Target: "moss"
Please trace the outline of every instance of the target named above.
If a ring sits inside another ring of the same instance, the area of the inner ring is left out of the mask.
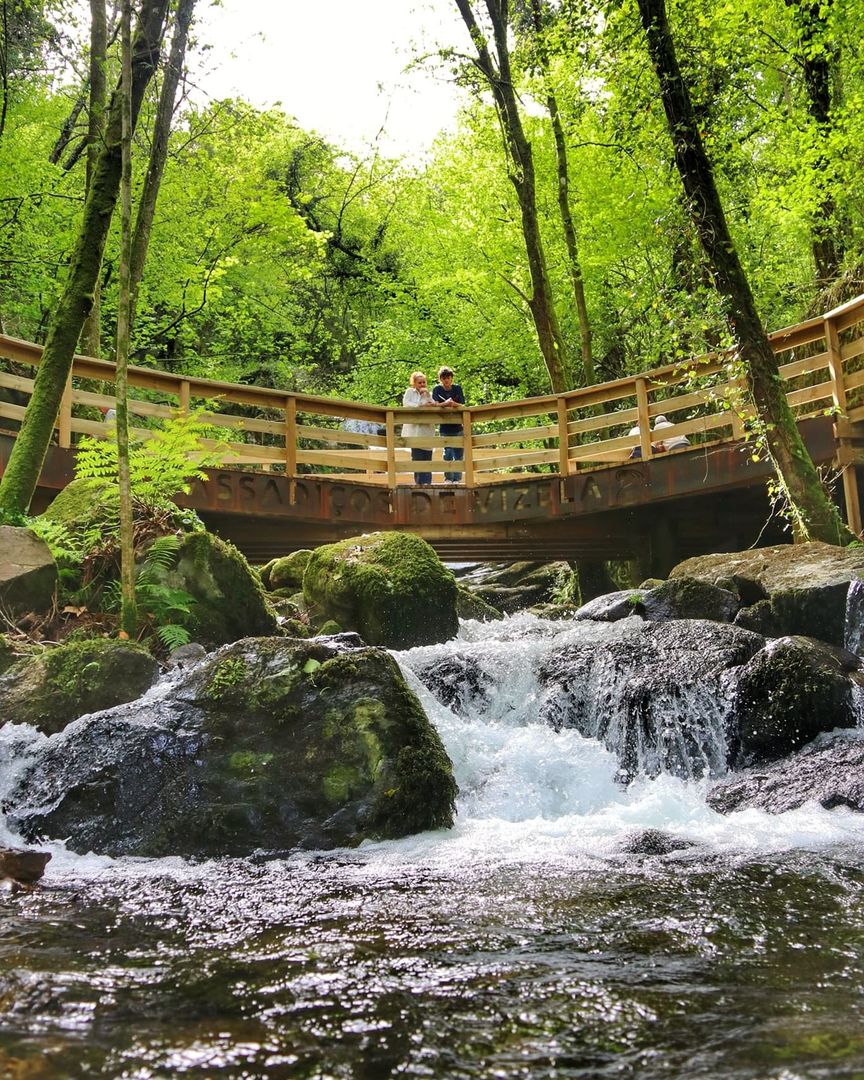
[[[158,665],[146,649],[136,643],[105,639],[71,641],[50,650],[38,657],[22,661],[4,675],[4,692],[0,694],[0,724],[11,721],[29,723],[48,733],[62,730],[68,723],[84,714],[109,708],[135,699],[151,686],[158,674]]]
[[[183,537],[175,565],[172,569],[159,570],[156,575],[160,583],[189,593],[196,599],[188,625],[193,638],[206,646],[218,646],[251,635],[274,635],[278,633],[278,626],[274,612],[269,607],[261,581],[238,550],[232,545],[203,530]]]
[[[217,701],[224,699],[229,694],[239,685],[245,681],[247,674],[247,667],[245,661],[238,657],[231,657],[220,661],[212,673],[210,681],[206,691],[206,696]]]
[[[464,585],[457,584],[457,596],[456,600],[458,616],[462,619],[467,619],[485,622],[499,620],[504,617],[499,610],[474,593]]]
[[[304,572],[312,552],[307,549],[301,549],[281,558],[275,560],[270,564],[269,581],[269,587],[273,590],[291,590],[281,595],[290,595],[302,586]]]
[[[307,603],[319,608],[325,618],[333,619],[345,628],[355,630],[369,643],[395,648],[406,648],[449,640],[459,631],[456,610],[456,581],[427,543],[415,535],[392,532],[371,534],[319,548],[310,555],[303,578],[303,590]]]
[[[324,622],[317,631],[318,634],[323,636],[339,634],[343,632],[343,629],[339,623],[331,619]]]
[[[93,478],[74,480],[60,492],[41,516],[43,519],[62,525],[71,531],[85,530],[107,520],[116,521],[119,514],[119,489],[116,483],[106,480]]]

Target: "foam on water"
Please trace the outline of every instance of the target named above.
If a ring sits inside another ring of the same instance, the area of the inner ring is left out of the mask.
[[[698,844],[700,850],[732,856],[864,844],[864,815],[810,805],[776,817],[753,809],[723,817],[704,801],[710,779],[684,779],[663,773],[622,784],[619,759],[598,741],[567,728],[557,731],[537,718],[544,691],[536,675],[538,663],[574,643],[616,641],[642,625],[638,618],[617,624],[551,622],[522,615],[494,623],[465,622],[455,642],[396,653],[397,660],[442,738],[452,761],[460,791],[455,828],[381,843],[366,843],[352,853],[333,853],[325,857],[357,859],[372,871],[404,862],[451,869],[464,865],[566,862],[576,869],[623,858],[621,847],[626,838],[647,828]],[[469,653],[486,680],[484,694],[468,698],[457,713],[439,702],[415,673],[458,653]],[[178,859],[144,860],[72,855],[58,842],[42,845],[53,852],[52,873],[94,876],[105,874],[191,873],[192,869]],[[0,731],[0,803],[27,757],[47,738],[31,728],[9,724]],[[0,818],[0,844],[17,842]],[[320,853],[298,853],[300,862],[320,857]],[[150,693],[166,694],[171,687],[164,683]],[[722,725],[722,703],[718,703],[716,725]],[[670,857],[690,858],[687,848]]]

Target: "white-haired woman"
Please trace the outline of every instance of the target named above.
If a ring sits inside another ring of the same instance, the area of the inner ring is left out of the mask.
[[[426,376],[422,371],[415,371],[410,377],[409,387],[404,391],[402,406],[421,408],[434,405]],[[434,436],[434,426],[430,424],[416,424],[411,423],[402,425],[402,437],[421,437]],[[412,448],[411,455],[413,461],[430,461],[432,457],[432,448]],[[415,472],[414,476],[416,485],[432,485],[432,472]]]

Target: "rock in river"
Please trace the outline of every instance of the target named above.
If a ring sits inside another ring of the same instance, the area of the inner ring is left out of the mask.
[[[189,670],[182,670],[136,702],[83,718],[42,743],[16,780],[3,805],[9,825],[28,841],[37,835],[65,839],[72,850],[113,855],[186,856],[245,855],[257,849],[329,848],[451,825],[456,790],[450,763],[440,739],[389,654],[379,649],[352,647],[351,639],[261,639],[245,639],[220,649]]]

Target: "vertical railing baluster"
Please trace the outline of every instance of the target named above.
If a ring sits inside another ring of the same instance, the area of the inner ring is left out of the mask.
[[[72,372],[70,371],[63,393],[60,404],[57,423],[58,431],[58,445],[62,448],[71,448],[72,416]]]
[[[636,378],[635,383],[637,406],[637,420],[639,427],[641,454],[643,459],[650,458],[653,454],[650,433],[650,424],[647,385],[645,378]]]
[[[285,414],[285,465],[287,478],[293,481],[297,473],[297,450],[296,399],[292,396],[286,399],[284,408]]]
[[[559,397],[557,403],[559,454],[559,474],[565,478],[569,475],[569,449],[568,416],[567,404],[565,398]]]
[[[391,490],[395,490],[397,477],[396,472],[395,439],[395,418],[392,410],[388,410],[386,414],[386,443],[387,465],[387,480],[388,486]]]
[[[464,409],[462,413],[463,439],[463,467],[462,482],[468,488],[473,488],[475,483],[474,476],[473,446],[472,417],[470,410]]]

